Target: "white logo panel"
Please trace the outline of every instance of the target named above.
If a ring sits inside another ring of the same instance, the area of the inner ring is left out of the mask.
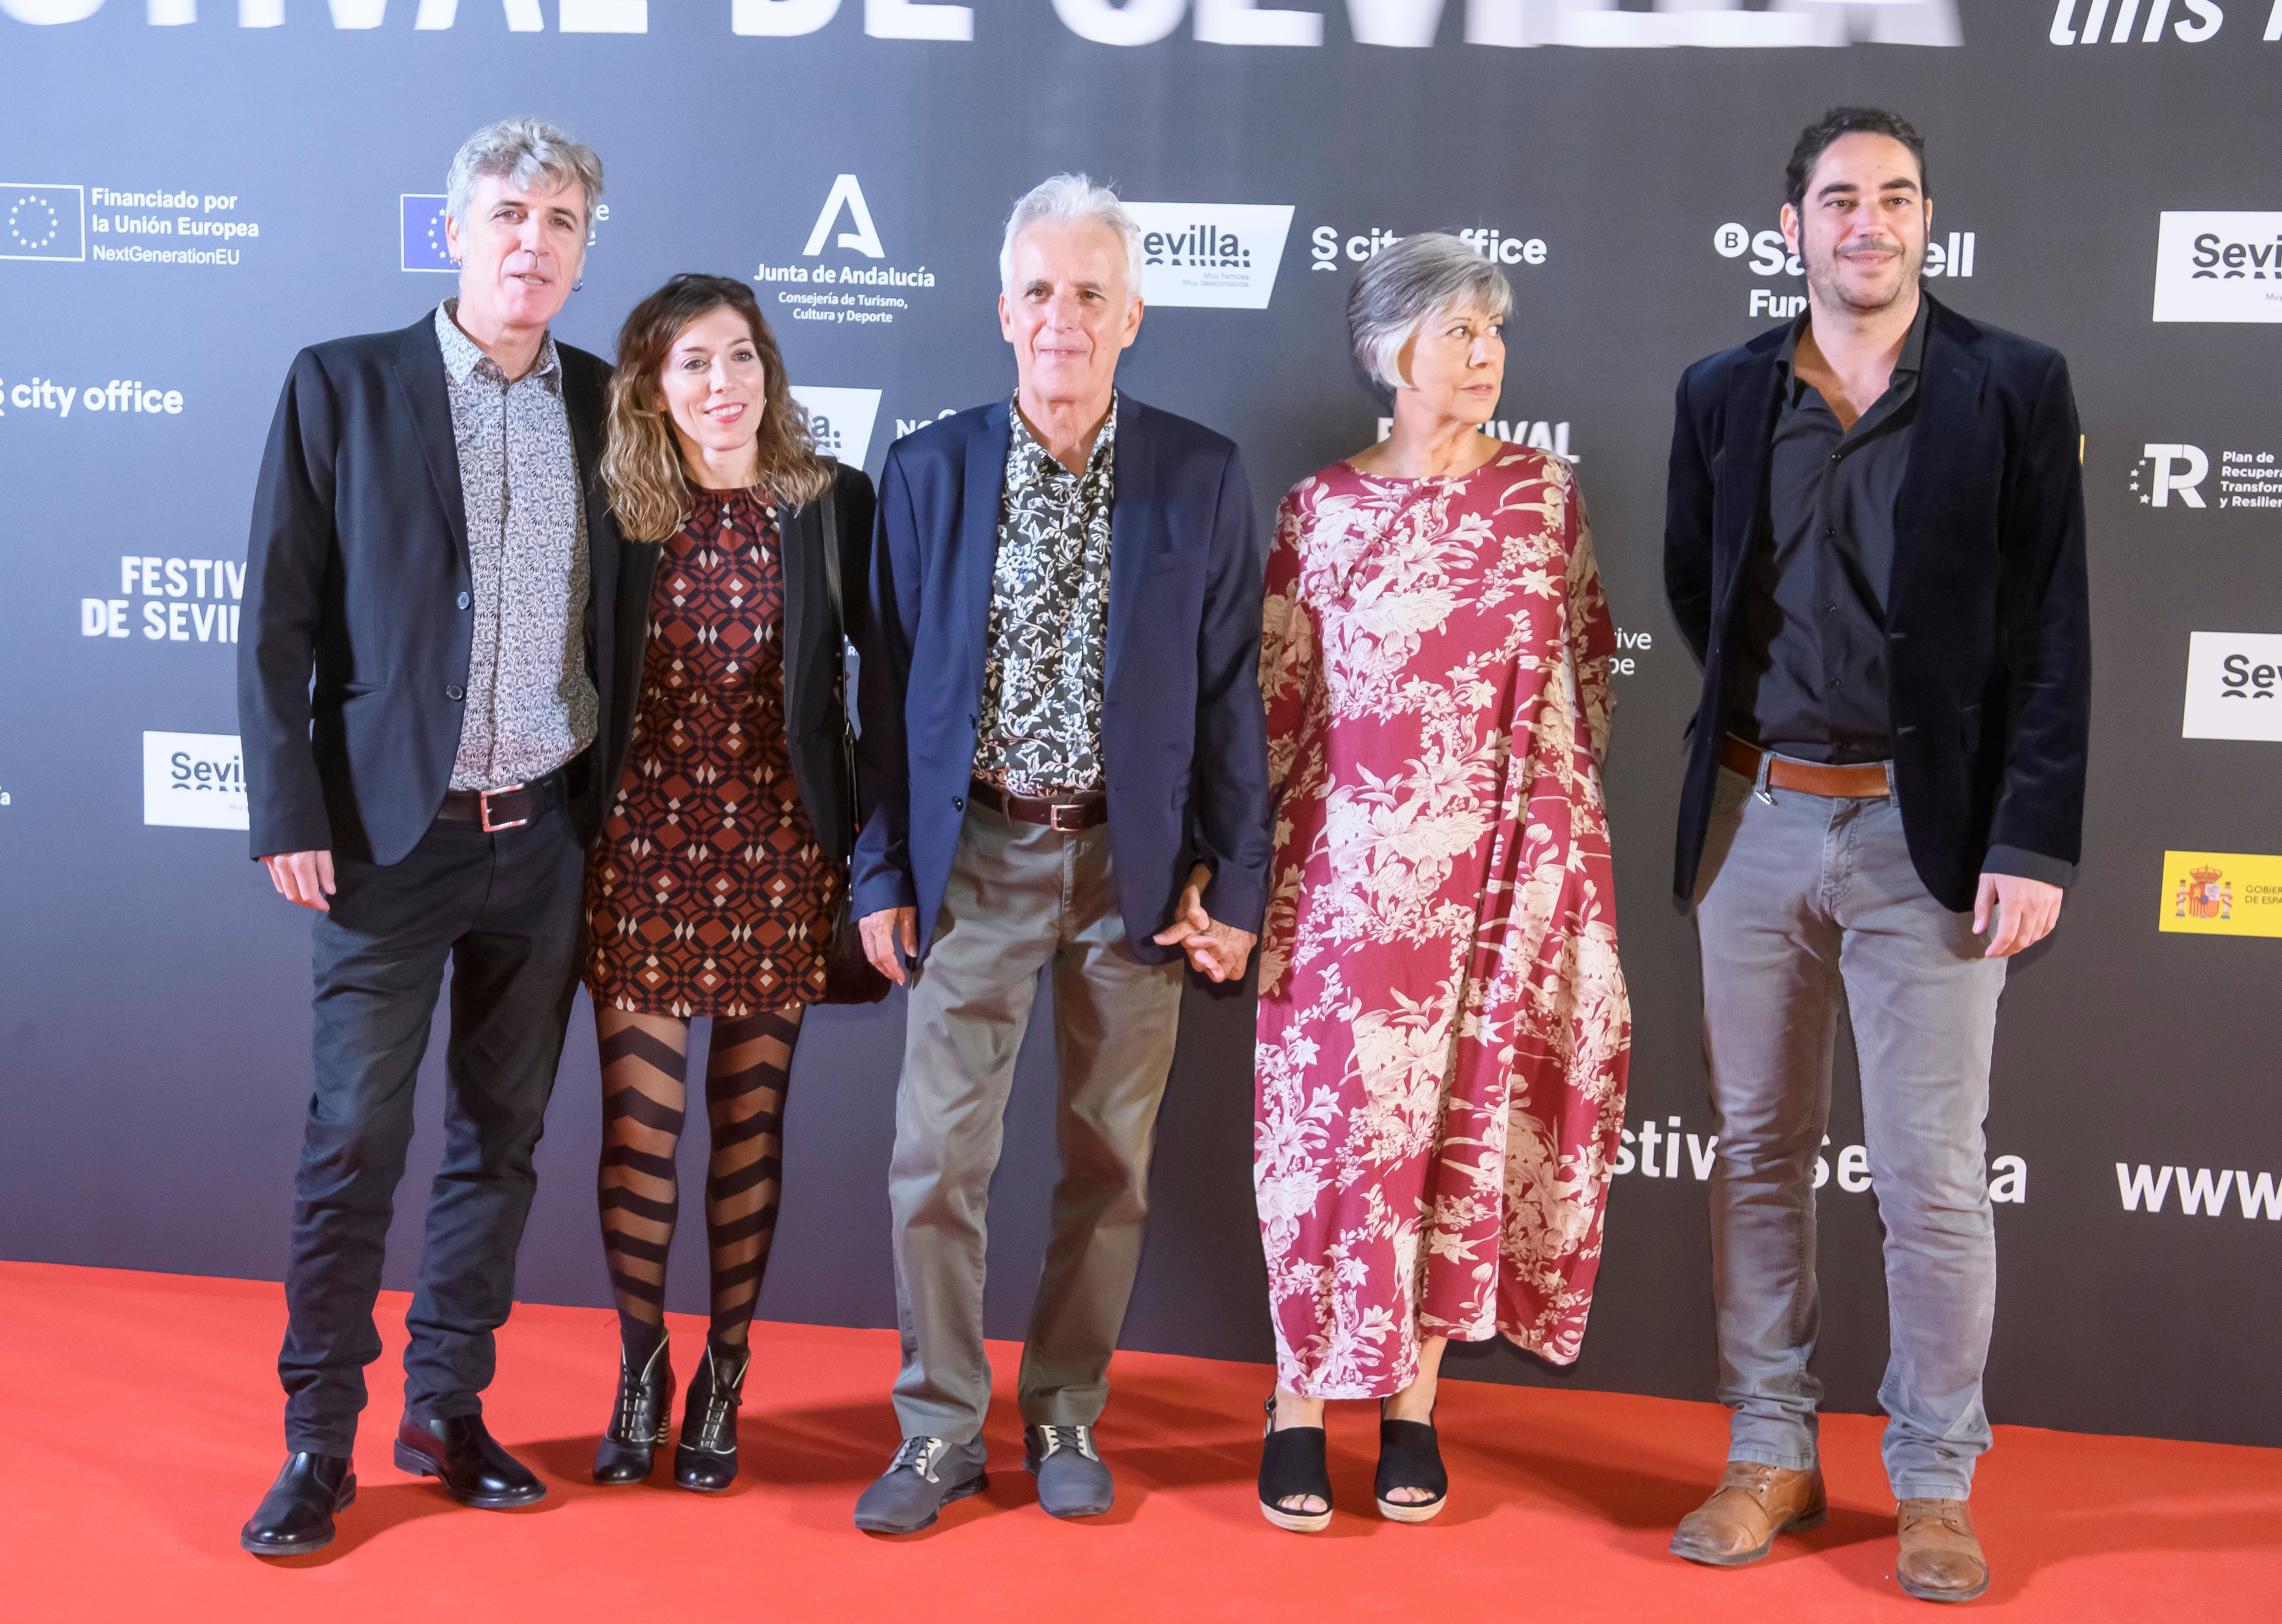
[[[145,731],[144,737],[144,824],[245,831],[249,826],[245,779],[238,736],[199,733]]]
[[[2282,212],[2167,211],[2161,214],[2153,318],[2155,322],[2282,322]]]
[[[806,411],[820,452],[859,469],[864,466],[882,391],[875,389],[841,388],[796,384],[790,387],[790,393]]]
[[[1269,302],[1294,209],[1292,205],[1127,202],[1125,207],[1141,228],[1144,254],[1141,294],[1146,305],[1222,308],[1265,309]]]
[[[2191,637],[2182,736],[2185,738],[2282,742],[2282,635],[2247,634],[2194,631]]]

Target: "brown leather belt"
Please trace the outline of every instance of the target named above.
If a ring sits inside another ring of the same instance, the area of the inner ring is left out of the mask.
[[[564,773],[559,769],[537,781],[486,791],[447,791],[438,814],[440,818],[479,824],[485,832],[501,832],[524,826],[563,804],[564,797]]]
[[[1013,796],[978,777],[971,782],[969,794],[975,803],[997,811],[1012,819],[1067,832],[1082,831],[1106,822],[1106,795],[1097,795],[1082,800],[1033,799]]]
[[[1761,751],[1731,736],[1723,740],[1721,761],[1725,767],[1750,779],[1757,790],[1782,789],[1828,798],[1886,798],[1893,792],[1887,762],[1851,765],[1821,765],[1783,758]]]

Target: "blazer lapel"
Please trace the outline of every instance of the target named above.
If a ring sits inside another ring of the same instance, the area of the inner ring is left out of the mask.
[[[1152,410],[1129,395],[1121,394],[1118,402],[1119,421],[1113,460],[1109,609],[1105,654],[1104,692],[1106,695],[1116,676],[1132,615],[1139,576],[1151,551],[1145,531],[1161,520],[1162,504],[1157,499],[1159,481],[1153,459],[1154,439],[1148,422]]]
[[[812,624],[821,623],[811,613],[811,592],[821,599],[825,591],[820,546],[834,545],[834,538],[823,535],[821,498],[805,503],[790,516],[793,522],[780,526],[780,545],[783,597],[782,644],[780,653],[783,679],[784,714],[788,732],[796,737],[805,719],[800,708],[803,696],[802,680],[808,667],[807,643]]]
[[[968,442],[963,477],[963,510],[953,567],[966,635],[969,697],[979,703],[983,687],[990,610],[992,599],[1000,517],[1011,434],[1011,401],[1001,401],[986,409],[981,431]]]
[[[1956,487],[1960,454],[1979,445],[1971,425],[1987,371],[1987,361],[1968,346],[1970,330],[1929,295],[1923,295],[1932,305],[1922,355],[1909,460],[1897,500],[1894,553],[1887,599],[1890,606],[1899,599],[1904,580],[1914,561],[1948,530],[1942,522],[1945,503]]]
[[[464,497],[458,462],[446,377],[431,315],[404,330],[394,368],[399,387],[405,391],[410,423],[449,530],[458,547],[462,570],[471,575]]]
[[[1719,629],[1727,625],[1766,510],[1765,499],[1771,460],[1771,439],[1778,402],[1777,344],[1752,355],[1733,371],[1719,455],[1721,464],[1713,533],[1713,576],[1718,597],[1713,607],[1713,645],[1720,641]]]

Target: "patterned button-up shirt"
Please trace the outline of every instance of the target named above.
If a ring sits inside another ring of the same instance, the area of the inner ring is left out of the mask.
[[[1010,405],[1010,428],[974,771],[1012,795],[1032,797],[1095,792],[1102,788],[1101,729],[1109,594],[1115,396],[1082,475],[1070,474],[1033,436],[1016,405]]]
[[[472,640],[461,738],[449,786],[456,791],[501,788],[540,778],[587,747],[596,734],[598,700],[583,653],[590,568],[576,459],[562,391],[562,367],[550,334],[543,341],[535,367],[514,382],[455,323],[456,299],[446,299],[434,321],[445,363],[465,510],[471,576]]]

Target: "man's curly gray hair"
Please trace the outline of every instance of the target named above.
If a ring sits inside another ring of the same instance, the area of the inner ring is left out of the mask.
[[[517,187],[528,187],[543,177],[557,188],[576,180],[582,190],[586,215],[590,224],[604,188],[602,162],[591,148],[578,143],[559,128],[532,117],[501,120],[473,133],[457,151],[448,170],[446,213],[464,225],[477,181],[485,176],[501,176]]]

